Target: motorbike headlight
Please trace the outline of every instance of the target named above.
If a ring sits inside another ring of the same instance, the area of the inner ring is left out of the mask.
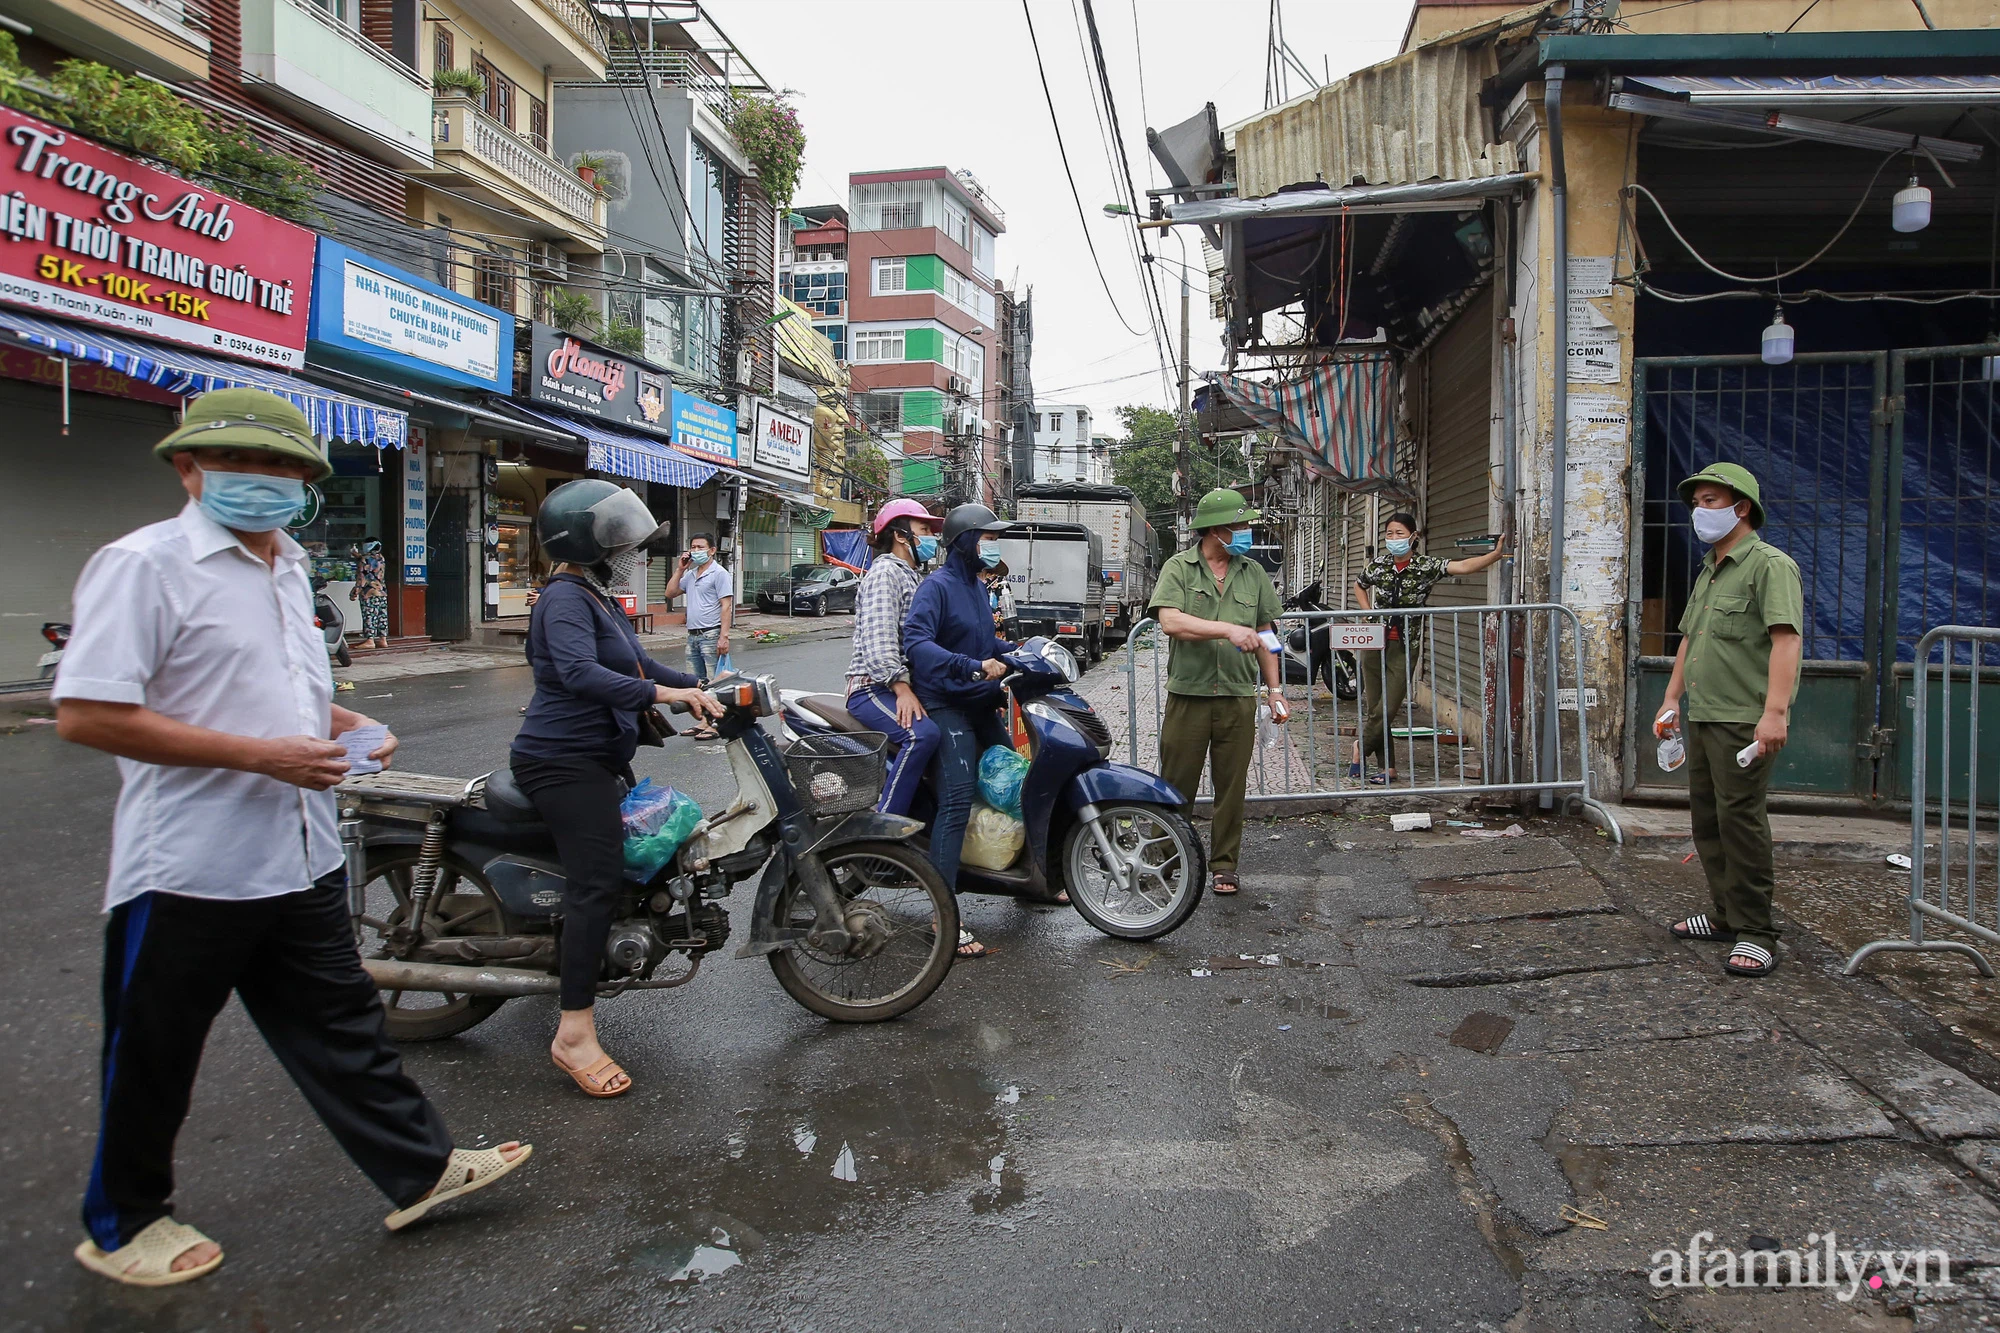
[[[1082,734],[1070,719],[1053,706],[1041,701],[1035,701],[1022,706],[1022,711],[1043,721],[1053,727],[1065,729],[1082,739]]]
[[[1067,682],[1075,683],[1081,674],[1074,656],[1067,648],[1053,641],[1049,641],[1043,649],[1041,655],[1046,663],[1060,672]]]

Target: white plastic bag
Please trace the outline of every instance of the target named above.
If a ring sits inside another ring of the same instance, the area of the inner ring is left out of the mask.
[[[980,868],[994,870],[1005,869],[1017,859],[1025,844],[1025,825],[1021,820],[982,802],[976,802],[969,820],[961,853],[961,862]]]

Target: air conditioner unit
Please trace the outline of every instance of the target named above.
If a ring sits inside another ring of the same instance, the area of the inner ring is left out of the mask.
[[[537,279],[565,283],[568,279],[568,255],[550,241],[529,241],[528,252],[531,275]]]
[[[959,376],[949,376],[947,382],[947,388],[948,392],[960,394],[967,392],[968,388],[967,381]]]

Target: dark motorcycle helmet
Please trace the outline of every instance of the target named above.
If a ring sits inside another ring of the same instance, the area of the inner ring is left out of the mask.
[[[983,504],[970,503],[957,506],[950,510],[944,521],[941,542],[948,548],[955,548],[959,537],[968,532],[997,533],[1007,531],[1013,524],[998,518],[994,511]]]
[[[658,523],[640,498],[629,489],[601,479],[583,479],[564,484],[547,494],[537,517],[537,531],[544,552],[552,561],[591,566],[664,537],[670,525]]]

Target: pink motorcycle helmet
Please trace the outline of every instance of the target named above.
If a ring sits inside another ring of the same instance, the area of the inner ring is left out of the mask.
[[[872,537],[879,539],[883,531],[890,523],[899,518],[917,519],[936,525],[941,523],[942,519],[926,510],[920,502],[911,499],[899,498],[884,505],[876,515],[871,530]]]

